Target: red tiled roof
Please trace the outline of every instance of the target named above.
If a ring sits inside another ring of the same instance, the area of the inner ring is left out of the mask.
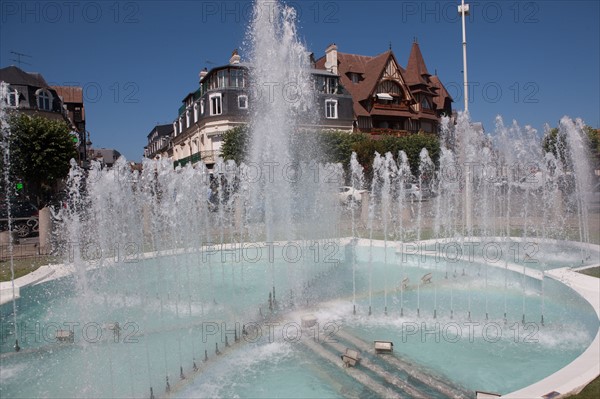
[[[423,57],[417,42],[413,42],[410,54],[408,61],[406,70],[406,74],[407,84],[412,85],[417,84],[421,84],[428,85],[427,79],[431,76],[428,71]]]
[[[64,103],[83,103],[83,93],[81,87],[71,86],[52,86],[52,90],[53,88],[61,98],[62,97]]]
[[[431,83],[437,90],[437,96],[434,97],[434,102],[439,110],[444,108],[445,98],[449,98],[452,103],[454,101],[443,84],[437,76],[433,75],[430,79]]]
[[[352,95],[354,113],[357,117],[374,115],[387,116],[402,116],[414,118],[436,119],[435,115],[430,115],[423,112],[414,113],[409,110],[394,110],[372,109],[370,113],[363,105],[372,95],[383,74],[389,60],[393,59],[396,64],[405,83],[410,87],[409,91],[411,99],[415,93],[422,92],[432,96],[438,109],[443,109],[446,97],[452,100],[447,91],[437,76],[432,76],[428,71],[418,44],[414,42],[412,46],[406,70],[399,65],[392,51],[387,51],[375,56],[367,56],[337,52],[338,66],[338,72],[342,85]],[[326,55],[315,61],[315,69],[325,69]],[[363,80],[353,84],[348,72],[361,74]]]
[[[353,98],[353,106],[355,115],[360,116],[370,116],[369,112],[364,108],[360,102],[369,99],[369,98],[381,76],[382,73],[392,52],[389,50],[376,56],[366,56],[337,52],[338,64],[338,71],[342,85],[346,88]],[[363,80],[358,83],[353,83],[347,74],[349,72],[357,73],[362,75]],[[316,61],[315,67],[318,69],[325,69],[325,65],[326,57],[322,57]]]

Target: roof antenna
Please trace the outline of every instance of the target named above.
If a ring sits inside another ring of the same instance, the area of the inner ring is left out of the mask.
[[[10,51],[10,53],[15,55],[16,57],[16,59],[11,59],[11,61],[13,61],[17,63],[19,68],[21,68],[21,64],[30,65],[32,65],[29,63],[21,60],[22,57],[27,57],[31,58],[31,56],[29,55],[13,51]]]
[[[392,43],[390,40],[389,45],[389,49],[391,52],[392,48]]]

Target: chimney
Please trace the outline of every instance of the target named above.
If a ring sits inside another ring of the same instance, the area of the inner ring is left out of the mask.
[[[338,66],[337,51],[337,47],[334,42],[327,47],[325,51],[326,57],[325,68],[331,72],[335,74],[338,74]]]
[[[206,67],[199,73],[200,83],[208,73],[208,71]]]
[[[232,55],[229,62],[230,65],[236,65],[240,63],[240,57],[238,54],[238,50],[236,49],[233,50]]]

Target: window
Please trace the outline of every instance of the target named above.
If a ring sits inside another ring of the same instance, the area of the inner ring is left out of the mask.
[[[210,110],[210,115],[221,115],[222,113],[222,97],[221,93],[217,93],[209,96]]]
[[[427,98],[426,97],[422,97],[421,102],[421,108],[424,109],[430,110],[431,108],[431,106]]]
[[[317,91],[322,93],[329,94],[338,94],[338,77],[331,77],[317,76],[315,80],[316,88]]]
[[[325,103],[325,114],[326,118],[331,119],[337,119],[337,100],[326,100]]]
[[[204,107],[204,99],[201,99],[200,104],[200,114],[203,115],[204,115],[205,110]]]
[[[13,107],[18,107],[19,103],[19,94],[17,90],[9,87],[7,90],[7,98],[5,99],[8,106]]]
[[[230,72],[230,79],[231,87],[233,87],[240,88],[245,87],[244,75],[244,71],[240,69],[231,69]]]
[[[179,132],[181,133],[183,130],[183,119],[184,118],[180,117],[178,122],[179,124]]]
[[[174,134],[176,137],[178,133],[177,127],[177,123],[175,122],[173,122],[173,126]]]
[[[37,104],[39,109],[42,110],[50,111],[51,109],[51,103],[52,97],[50,93],[46,90],[45,89],[41,89],[36,92],[37,98]]]
[[[430,133],[434,132],[433,124],[431,122],[427,121],[421,121],[421,128],[424,132],[429,133]]]
[[[190,109],[186,110],[186,128],[189,128],[190,126],[190,110],[188,110]]]
[[[248,107],[248,99],[247,95],[239,95],[238,98],[238,107],[241,109],[247,109]]]
[[[195,103],[194,106],[194,123],[197,123],[198,121],[198,107],[199,109],[198,103]]]
[[[351,82],[356,84],[362,82],[360,81],[364,80],[361,75],[363,75],[362,74],[354,72],[347,72],[347,76],[351,81]]]
[[[217,72],[217,82],[218,80],[217,87],[219,88],[223,88],[227,87],[227,70],[221,70]]]
[[[337,92],[338,86],[338,82],[337,78],[329,77],[325,79],[325,83],[324,92],[327,94],[336,94]]]
[[[404,94],[402,89],[397,82],[390,80],[385,80],[381,82],[380,82],[377,87],[377,92],[380,93],[387,93],[391,95],[396,96],[403,97]]]

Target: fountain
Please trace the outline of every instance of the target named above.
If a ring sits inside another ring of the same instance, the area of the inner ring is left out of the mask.
[[[40,268],[42,277],[20,286],[20,298],[10,297],[1,308],[2,328],[0,391],[6,397],[158,397],[375,396],[470,397],[476,389],[508,394],[538,382],[585,355],[593,340],[598,340],[598,309],[559,280],[556,269],[599,263],[600,249],[590,243],[590,217],[584,194],[590,169],[583,154],[581,121],[561,120],[560,129],[568,138],[564,160],[543,153],[536,132],[498,121],[494,136],[486,136],[472,127],[468,115],[460,114],[457,123],[444,119],[439,160],[423,150],[413,177],[406,154],[376,154],[372,180],[367,182],[354,153],[347,181],[356,190],[368,189],[360,208],[340,206],[337,191],[345,177],[341,165],[319,165],[299,153],[289,140],[306,124],[314,106],[307,51],[296,38],[294,10],[266,1],[257,1],[249,38],[254,90],[292,82],[299,92],[298,102],[283,101],[282,92],[257,98],[251,125],[252,145],[246,163],[218,162],[212,174],[201,164],[174,169],[172,162],[144,160],[143,172],[132,172],[123,159],[110,169],[81,170],[74,164],[68,178],[67,207],[60,212],[60,252],[65,255],[64,265]],[[215,191],[216,204],[207,207],[207,191]],[[561,188],[563,179],[574,179],[572,190]],[[354,367],[345,368],[339,357],[345,354]],[[22,350],[14,352],[16,338]]]

